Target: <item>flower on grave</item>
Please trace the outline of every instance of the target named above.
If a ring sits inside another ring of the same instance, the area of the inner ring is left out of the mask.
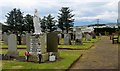
[[[25,56],[30,56],[31,54],[30,53],[26,51],[25,54]]]

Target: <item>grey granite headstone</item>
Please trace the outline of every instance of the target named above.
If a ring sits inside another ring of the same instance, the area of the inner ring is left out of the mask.
[[[47,51],[47,34],[45,32],[44,34],[40,36],[40,40],[41,48],[41,53],[46,53]]]
[[[39,48],[41,50],[40,38],[35,36],[31,36],[30,41],[30,52],[37,52]]]
[[[87,41],[91,41],[91,35],[90,34],[86,34],[86,39]]]
[[[33,61],[37,62],[38,60],[38,55],[37,54],[40,50],[41,56],[42,54],[41,62],[44,62],[48,60],[48,56],[46,44],[46,34],[42,34],[44,35],[39,35],[39,37],[35,37],[37,36],[35,35],[30,36],[30,46],[29,51],[31,54],[30,58],[29,56],[29,61]]]
[[[71,44],[70,35],[68,34],[64,34],[64,44],[66,45],[70,45]]]
[[[25,45],[26,43],[26,35],[22,35],[22,44]]]
[[[3,36],[4,44],[8,44],[8,36],[6,32],[4,32]]]
[[[26,33],[26,40],[27,52],[31,51],[30,50],[30,35],[31,37],[30,33]]]
[[[83,36],[80,28],[76,28],[76,37],[75,38],[76,44],[82,44],[82,36]]]
[[[10,34],[8,37],[8,51],[7,55],[9,56],[18,57],[17,46],[17,42],[16,35],[14,34]]]
[[[58,34],[59,39],[61,39],[62,38],[62,34]]]

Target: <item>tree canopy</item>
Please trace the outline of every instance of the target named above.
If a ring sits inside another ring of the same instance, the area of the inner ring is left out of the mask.
[[[56,25],[54,24],[58,21],[54,20],[56,18],[54,17],[50,14],[46,17],[45,15],[41,20],[41,27],[43,30],[42,31],[46,32],[44,31],[52,32],[52,31],[56,30]]]
[[[22,32],[24,24],[23,19],[23,13],[19,10],[21,9],[18,9],[14,8],[13,10],[6,14],[8,15],[6,15],[7,19],[6,24],[8,25],[10,29],[8,29],[12,32],[18,32],[16,31]]]
[[[70,13],[73,11],[68,8],[70,7],[62,7],[59,11],[61,12],[57,14],[59,14],[58,17],[58,26],[63,32],[65,29],[67,34],[69,29],[70,31],[70,27],[73,27],[74,23],[73,24],[74,21],[73,16],[74,18],[74,14]]]

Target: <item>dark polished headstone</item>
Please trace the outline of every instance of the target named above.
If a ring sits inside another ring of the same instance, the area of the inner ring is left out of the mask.
[[[47,34],[47,52],[58,52],[58,37],[56,32],[51,32]]]

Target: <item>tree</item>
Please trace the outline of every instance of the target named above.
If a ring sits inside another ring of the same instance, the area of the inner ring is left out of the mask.
[[[24,23],[23,22],[23,13],[19,10],[21,9],[18,9],[14,8],[13,10],[8,13],[6,14],[8,15],[5,15],[7,18],[6,24],[9,26],[10,30],[11,31],[17,33],[18,30],[20,33],[23,31],[22,28]]]
[[[47,28],[46,25],[46,20],[47,22],[45,15],[41,20],[40,25],[41,23],[42,32],[45,32]]]
[[[24,18],[24,24],[25,22],[24,27],[25,29],[24,30],[28,31],[30,33],[31,30],[33,32],[34,31],[33,20],[33,16],[32,16],[29,14],[27,14]]]
[[[7,17],[6,25],[7,24],[10,29],[8,29],[12,32],[15,32],[18,38],[19,44],[21,44],[21,36],[23,29],[24,24],[23,19],[23,13],[19,10],[21,9],[18,9],[14,8],[13,10],[8,13],[6,14],[8,15],[4,15]]]
[[[51,16],[53,15],[49,14],[48,16],[43,18],[42,20],[45,24],[43,25],[47,26],[43,28],[45,29],[49,32],[51,32],[55,30],[56,28],[56,24],[55,26],[56,20],[53,19],[56,18]],[[46,21],[46,22],[45,23],[45,21]]]
[[[58,26],[63,32],[65,29],[67,34],[70,29],[70,27],[73,27],[74,23],[73,24],[74,20],[75,19],[71,19],[75,16],[71,13],[73,11],[68,8],[70,7],[62,7],[60,11],[61,12],[57,14],[59,14],[58,19]]]

